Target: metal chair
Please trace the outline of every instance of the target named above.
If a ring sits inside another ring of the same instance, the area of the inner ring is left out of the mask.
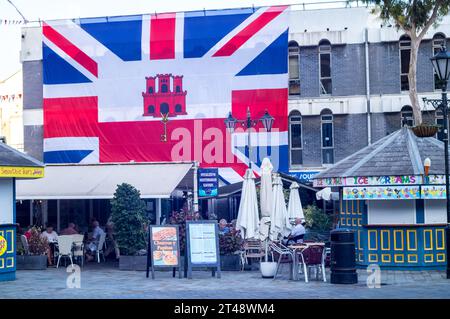
[[[302,262],[304,266],[305,270],[305,281],[308,276],[308,271],[315,268],[316,274],[316,280],[319,276],[319,273],[321,273],[323,281],[326,282],[325,264],[327,253],[327,251],[324,246],[313,245],[307,247],[300,253],[302,257]]]
[[[292,251],[287,247],[280,243],[278,243],[272,242],[269,247],[270,247],[271,252],[272,256],[272,260],[276,260],[274,258],[274,253],[278,254],[278,259],[277,264],[276,271],[273,279],[275,280],[278,273],[279,269],[281,263],[293,263],[295,259],[294,260],[294,255]],[[283,257],[285,258],[283,261]],[[286,259],[287,256],[287,261]],[[292,269],[291,272],[292,274]]]
[[[59,251],[57,263],[57,267],[58,269],[61,257],[66,257],[70,259],[72,267],[73,269],[73,261],[72,256],[73,256],[72,252],[73,238],[71,235],[64,235],[58,237],[58,245]]]
[[[243,269],[245,264],[248,264],[248,260],[251,259],[259,259],[260,263],[265,254],[265,252],[262,246],[262,244],[260,240],[246,240],[243,245],[243,250],[242,257],[241,257],[244,262],[243,265]]]
[[[104,234],[101,234],[99,239],[97,243],[96,244],[96,249],[95,253],[97,258],[97,262],[100,263],[100,255],[102,255],[103,259],[105,262],[104,249],[106,237],[106,233],[102,233]]]

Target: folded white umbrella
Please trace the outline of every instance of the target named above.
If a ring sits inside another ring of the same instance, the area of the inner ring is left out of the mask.
[[[253,238],[258,239],[259,237],[259,232],[258,228],[259,224],[259,217],[257,201],[256,189],[254,180],[255,176],[252,170],[248,169],[245,174],[242,190],[241,199],[238,214],[236,225],[237,229],[241,230],[242,237],[245,239]]]
[[[303,219],[305,219],[300,198],[299,191],[299,186],[296,182],[292,182],[290,188],[290,192],[288,206],[286,223],[286,227],[289,232],[292,230],[293,226],[290,222],[298,218]]]
[[[261,217],[270,217],[271,213],[272,205],[273,194],[272,185],[272,173],[273,167],[271,163],[269,158],[265,157],[263,160],[261,166],[261,174],[260,193],[260,197]]]
[[[270,234],[269,236],[271,240],[277,240],[280,234],[284,234],[286,226],[286,220],[287,212],[285,200],[284,198],[282,181],[280,176],[276,176],[274,179],[273,188],[273,197],[272,210],[270,230]]]

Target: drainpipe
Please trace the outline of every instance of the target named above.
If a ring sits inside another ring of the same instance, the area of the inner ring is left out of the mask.
[[[368,32],[368,28],[365,28],[365,66],[366,88],[366,101],[367,123],[367,129],[368,145],[370,145],[372,141],[371,130],[371,114],[370,93],[370,84],[369,63],[369,51]]]

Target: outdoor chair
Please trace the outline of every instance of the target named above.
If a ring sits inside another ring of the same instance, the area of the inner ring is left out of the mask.
[[[280,243],[272,242],[270,245],[271,255],[272,253],[272,258],[273,262],[276,258],[277,260],[277,265],[275,274],[273,279],[275,280],[279,270],[280,266],[280,264],[292,264],[294,261],[294,255],[292,251],[287,247]],[[292,275],[292,270],[290,270],[290,271]]]
[[[64,235],[58,237],[58,245],[59,251],[57,263],[57,268],[59,267],[60,259],[63,257],[69,258],[71,262],[72,268],[74,267],[73,265],[73,261],[72,256],[73,256],[72,252],[73,238],[71,235]]]
[[[80,260],[81,265],[83,268],[84,264],[84,245],[83,241],[84,239],[84,235],[80,235],[74,234],[76,235],[71,235],[73,239],[73,257],[78,260]]]
[[[25,235],[21,235],[20,237],[23,249],[24,249],[25,255],[29,255],[30,254],[29,251],[29,246],[27,238]]]
[[[311,269],[315,269],[316,279],[320,278],[319,277],[319,273],[320,273],[324,282],[326,282],[325,263],[327,252],[326,248],[323,246],[309,246],[301,252],[301,259],[300,263],[302,263],[304,267],[305,276],[305,280],[307,283],[308,273]]]
[[[242,267],[244,268],[245,264],[248,264],[249,259],[259,259],[260,263],[265,254],[265,252],[263,248],[260,240],[246,240],[243,245],[243,255],[242,259],[244,263],[243,263]]]
[[[96,249],[95,253],[97,260],[98,263],[100,263],[100,255],[102,255],[103,259],[104,262],[105,260],[104,249],[106,238],[106,233],[103,233],[100,237],[98,241],[97,243],[96,241]]]

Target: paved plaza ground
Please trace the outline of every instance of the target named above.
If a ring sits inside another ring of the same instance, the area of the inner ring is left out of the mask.
[[[269,279],[263,279],[258,271],[231,272],[222,272],[222,279],[211,278],[211,272],[201,271],[194,271],[192,280],[173,278],[171,272],[157,272],[155,280],[145,278],[145,272],[139,271],[121,271],[117,268],[117,264],[109,263],[100,265],[92,263],[81,269],[81,288],[67,288],[66,281],[69,274],[64,267],[57,268],[49,268],[43,271],[17,271],[17,280],[12,282],[0,282],[0,298],[65,298],[146,298],[150,299],[161,298],[190,299],[220,298],[241,299],[273,299],[280,298],[291,299],[358,298],[368,299],[377,298],[450,298],[450,280],[445,279],[445,271],[381,271],[381,278],[382,284],[380,288],[368,288],[366,284],[367,272],[362,270],[358,270],[359,280],[358,284],[352,285],[337,285],[313,280],[308,283],[288,280],[288,267],[284,268],[281,276],[275,280]]]

